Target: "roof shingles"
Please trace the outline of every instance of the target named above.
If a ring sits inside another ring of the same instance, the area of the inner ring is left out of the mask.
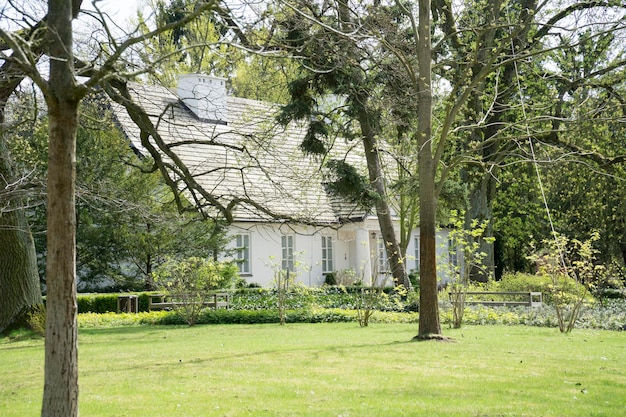
[[[364,211],[336,196],[329,196],[324,185],[324,176],[319,161],[304,154],[299,147],[306,130],[306,125],[293,123],[284,128],[275,122],[276,106],[253,100],[231,97],[227,98],[228,124],[200,120],[168,89],[160,86],[133,84],[128,87],[137,103],[144,108],[162,138],[185,165],[198,184],[225,205],[233,200],[248,199],[266,209],[271,215],[245,203],[238,204],[234,212],[234,219],[241,221],[269,221],[279,219],[289,219],[308,223],[331,224],[367,215]],[[113,105],[114,113],[124,132],[135,148],[141,151],[140,130],[121,106]]]

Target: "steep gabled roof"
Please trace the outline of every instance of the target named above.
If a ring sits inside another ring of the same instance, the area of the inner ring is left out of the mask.
[[[224,204],[236,199],[248,199],[265,208],[266,212],[246,203],[238,204],[234,213],[235,220],[248,221],[287,219],[308,223],[329,224],[361,219],[367,215],[366,211],[338,196],[330,196],[324,185],[324,173],[319,160],[304,154],[299,147],[306,130],[305,124],[291,124],[285,128],[274,122],[278,106],[253,100],[231,97],[226,98],[227,122],[201,120],[170,90],[161,86],[133,84],[129,87],[135,101],[144,108],[164,141],[188,168],[197,183]],[[141,152],[140,130],[121,106],[114,104],[114,113],[121,127],[133,146]],[[364,161],[361,155],[341,142],[332,146],[337,156],[353,161]]]

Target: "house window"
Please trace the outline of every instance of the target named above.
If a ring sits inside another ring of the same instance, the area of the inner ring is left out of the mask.
[[[250,274],[250,236],[247,234],[238,234],[235,239],[237,262],[240,274]]]
[[[414,237],[414,248],[415,266],[415,270],[419,272],[420,264],[420,236],[418,235]]]
[[[282,255],[282,261],[281,266],[283,270],[294,271],[294,235],[284,235],[281,237]]]
[[[333,259],[333,245],[332,238],[327,236],[322,236],[322,272],[325,273],[331,272],[334,270]]]
[[[454,267],[458,266],[458,255],[457,251],[458,249],[454,239],[450,238],[448,240],[448,251],[449,261],[450,265]]]
[[[380,238],[377,240],[378,258],[378,274],[384,273],[388,273],[390,271],[386,248],[385,247],[385,243],[384,239]]]

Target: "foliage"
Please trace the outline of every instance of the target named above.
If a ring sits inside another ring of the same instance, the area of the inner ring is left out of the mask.
[[[79,224],[77,237],[79,277],[83,283],[96,288],[100,282],[113,281],[118,287],[134,289],[152,289],[150,272],[168,257],[201,256],[216,250],[224,240],[220,224],[210,221],[204,221],[192,213],[181,214],[171,202],[173,198],[171,192],[158,173],[147,174],[140,171],[137,166],[145,167],[151,161],[140,161],[114,126],[110,124],[106,130],[96,120],[90,123],[84,122],[79,134],[81,145],[77,158],[78,179],[83,191],[78,205],[79,215]]]
[[[494,281],[490,281],[486,283],[473,283],[468,287],[468,291],[514,292],[542,292],[543,304],[554,305],[554,300],[552,290],[553,284],[551,278],[547,275],[519,273],[506,273],[500,280]],[[561,289],[572,296],[577,292],[577,287],[575,283],[571,281],[569,282],[564,282]],[[591,296],[588,301],[592,300]]]
[[[464,323],[468,325],[519,325],[558,328],[559,324],[555,308],[549,305],[545,305],[540,308],[514,307],[491,307],[480,305],[465,306]],[[615,300],[602,305],[596,304],[583,307],[574,325],[578,329],[597,329],[619,331],[626,331],[626,303],[622,300]],[[445,303],[442,309],[442,321],[451,325],[453,319],[452,310],[450,303]]]
[[[78,313],[97,313],[116,312],[118,296],[117,294],[91,294],[87,295],[79,295],[77,298]]]
[[[220,39],[225,35],[233,21],[226,23],[214,15],[207,15],[196,20],[190,24],[159,34],[158,38],[147,40],[138,55],[146,67],[153,67],[154,56],[160,56],[159,64],[149,75],[151,81],[164,84],[171,87],[175,87],[178,75],[194,73],[215,75],[227,78],[229,87],[237,97],[248,98],[273,103],[285,103],[288,99],[287,85],[290,79],[296,77],[297,68],[293,60],[284,59],[252,53],[223,42]],[[156,4],[156,23],[161,26],[178,20],[195,7],[195,2],[188,0],[177,0],[169,2],[158,0]],[[269,35],[263,29],[257,34],[250,30],[244,35],[250,39]],[[143,33],[147,33],[150,29],[147,21],[142,19],[141,25]]]
[[[550,278],[546,276],[516,273],[505,275],[502,280],[470,285],[468,291],[521,292],[534,291],[543,292],[544,308],[508,307],[489,307],[481,305],[465,305],[462,322],[467,325],[495,325],[500,324],[557,327],[556,315],[549,289],[552,284]],[[285,323],[302,321],[307,322],[358,321],[356,301],[363,290],[363,286],[325,286],[320,288],[297,287],[297,291],[287,292],[285,299]],[[140,314],[115,314],[118,294],[87,294],[78,296],[79,322],[88,327],[127,325],[184,324],[184,320],[174,312],[155,311],[148,313],[148,293],[138,293]],[[212,309],[203,310],[199,315],[198,323],[226,324],[231,323],[279,323],[279,318],[276,314],[278,302],[277,288],[240,288],[231,293],[229,309],[216,311]],[[626,330],[626,300],[617,299],[594,303],[591,297],[586,300],[575,328],[596,328],[610,330]],[[416,322],[419,293],[409,292],[404,298],[392,288],[384,288],[385,295],[379,298],[375,313],[369,318],[372,323]],[[453,321],[452,305],[444,301],[441,314],[442,322],[452,325]],[[403,312],[412,312],[409,316]],[[574,291],[573,287],[566,291]]]
[[[575,150],[582,149],[587,150],[580,156],[565,158],[542,172],[546,179],[546,191],[549,205],[553,210],[556,230],[572,239],[585,240],[591,233],[598,232],[602,237],[593,244],[599,251],[596,255],[599,262],[607,267],[617,260],[622,266],[626,258],[623,243],[626,230],[624,195],[624,165],[619,163],[626,150],[624,140],[624,124],[620,122],[623,117],[620,100],[616,94],[623,95],[624,85],[623,78],[602,69],[615,64],[615,48],[621,41],[615,32],[602,30],[592,25],[573,33],[562,41],[571,40],[576,43],[568,48],[560,48],[554,51],[553,60],[559,72],[567,78],[577,78],[584,80],[576,89],[569,91],[560,116],[572,120],[562,132],[563,140]],[[549,147],[544,147],[541,153],[549,158],[554,154]]]
[[[549,287],[557,317],[560,331],[568,334],[573,328],[585,300],[588,296],[588,290],[596,285],[599,275],[603,275],[604,269],[601,265],[595,265],[597,250],[593,248],[593,243],[599,239],[599,235],[594,234],[585,242],[574,239],[569,239],[560,235],[555,235],[555,239],[546,242],[547,252],[536,258],[539,263],[539,273],[550,277],[553,284]],[[573,285],[574,291],[568,291]]]
[[[335,284],[333,285],[346,286],[352,286],[359,285],[360,281],[357,277],[355,269],[345,269],[343,270],[339,270],[334,272]]]
[[[551,283],[548,276],[533,274],[521,273],[509,273],[504,275],[500,281],[492,281],[484,285],[475,286],[473,289],[477,291],[483,290],[488,291],[515,292],[524,292],[529,291],[538,292],[542,292],[543,296],[543,303],[552,304],[551,294],[549,292],[549,287]]]
[[[200,256],[217,251],[224,246],[224,232],[221,224],[201,218],[192,212],[180,214],[172,202],[172,194],[158,173],[145,173],[152,161],[139,159],[114,123],[107,104],[100,96],[92,96],[83,103],[81,122],[77,135],[77,235],[77,274],[79,278],[79,292],[98,291],[151,289],[150,272],[168,257]],[[39,180],[44,181],[47,174],[47,150],[46,143],[48,123],[47,118],[41,117],[32,126],[32,134],[12,143],[19,153],[18,163],[35,171]],[[40,276],[45,277],[46,249],[46,219],[45,206],[36,206],[30,212],[39,259]]]
[[[359,322],[359,314],[355,307],[355,302],[363,287],[327,287],[314,289],[301,288],[298,293],[290,292],[286,298],[285,323],[306,322],[310,323],[327,322]],[[84,327],[108,327],[165,324],[186,324],[185,320],[174,311],[157,311],[147,312],[147,293],[140,293],[139,297],[140,313],[115,313],[117,294],[103,295],[99,294],[79,296],[79,326]],[[203,309],[199,314],[196,324],[228,324],[279,323],[280,319],[277,313],[277,289],[241,289],[232,293],[229,309]],[[555,308],[545,302],[542,308],[514,307],[492,307],[481,305],[466,305],[462,321],[466,325],[519,325],[549,327],[558,327]],[[626,300],[616,299],[598,303],[586,302],[575,324],[576,328],[615,330],[626,330]],[[410,306],[415,304],[417,294],[410,291],[405,301],[393,291],[386,291],[386,295],[370,318],[370,323],[416,323],[418,315]],[[533,291],[549,286],[549,281],[541,282],[545,277],[520,274],[505,276],[505,286],[500,288],[488,287],[493,291],[522,291],[534,283]],[[453,315],[451,302],[442,302],[441,322],[452,325]],[[105,313],[94,312],[96,305],[110,310]],[[95,304],[90,300],[104,298]],[[470,289],[488,289],[484,286]],[[91,311],[85,312],[88,307]]]
[[[89,294],[78,294],[77,299],[78,313],[97,313],[99,314],[113,312],[117,312],[117,301],[119,296],[126,293],[91,293]],[[143,292],[136,294],[138,297],[138,308],[140,312],[147,312],[149,307],[149,300],[150,292]]]
[[[496,237],[494,248],[497,265],[496,277],[500,278],[506,271],[515,272],[534,273],[534,266],[528,255],[532,253],[537,242],[542,240],[546,235],[547,230],[545,226],[547,222],[545,209],[541,204],[541,196],[537,182],[536,173],[530,164],[511,166],[499,176],[498,191],[493,201],[494,233]]]
[[[180,315],[173,311],[153,311],[151,312],[129,313],[84,313],[79,315],[79,327],[84,328],[99,328],[129,326],[162,325],[183,325],[188,324]],[[203,309],[199,314],[195,324],[258,324],[269,323],[280,324],[280,319],[274,309],[237,310],[229,309]],[[359,323],[357,310],[350,309],[313,307],[300,309],[285,309],[285,323],[333,323],[346,322]],[[386,311],[381,311],[371,318],[371,323],[417,323],[417,313],[410,313]]]
[[[599,233],[602,237],[593,244],[598,250],[598,261],[608,267],[616,262],[624,266],[623,237],[626,232],[626,225],[623,220],[626,214],[625,198],[623,192],[625,188],[623,167],[615,167],[610,174],[586,167],[581,167],[579,163],[561,163],[558,168],[545,173],[549,180],[548,199],[554,214],[555,227],[563,234],[582,241],[593,232]],[[606,146],[613,150],[619,142],[607,140]],[[604,132],[594,129],[593,136],[599,135]],[[626,152],[615,148],[614,152]],[[618,275],[624,280],[624,274]]]
[[[154,279],[158,286],[180,302],[175,309],[179,316],[189,325],[194,325],[202,308],[204,303],[208,301],[211,291],[222,288],[233,288],[239,278],[237,265],[229,262],[218,262],[202,258],[192,257],[182,260],[170,260],[161,265],[154,274]]]
[[[453,319],[452,324],[453,328],[461,328],[465,306],[466,294],[472,272],[477,269],[484,270],[483,261],[487,255],[481,251],[481,240],[493,245],[494,238],[486,236],[488,220],[479,221],[475,219],[471,222],[470,227],[466,228],[463,221],[464,216],[452,211],[453,227],[449,234],[449,240],[451,243],[449,250],[455,251],[454,257],[457,261],[453,263],[452,258],[448,253],[447,262],[443,262],[444,270],[450,278],[448,288],[451,298],[453,313]],[[488,273],[480,275],[490,275]],[[462,261],[458,261],[459,257]]]
[[[364,287],[360,286],[338,286],[311,287],[297,286],[292,287],[292,291],[287,292],[284,301],[287,310],[307,308],[325,308],[356,309],[356,301]],[[230,309],[239,309],[243,310],[254,309],[271,309],[276,310],[278,305],[278,292],[276,288],[246,288],[236,290],[231,296]],[[378,300],[376,309],[380,311],[405,311],[405,306],[401,296],[395,288],[387,287],[382,289],[386,295]]]
[[[287,86],[290,79],[296,77],[296,69],[294,61],[285,59],[278,60],[256,54],[252,54],[236,62],[231,82],[234,93],[237,97],[247,98],[274,103],[285,103],[288,99],[288,91]]]
[[[489,325],[526,326],[559,328],[554,307],[548,305],[538,308],[516,307],[491,307],[480,305],[465,306],[464,325]],[[183,325],[187,322],[174,311],[153,311],[136,313],[83,313],[78,316],[78,324],[82,328],[158,325]],[[583,308],[575,324],[576,329],[596,329],[618,331],[626,331],[626,300],[613,300],[602,305],[597,304]],[[205,309],[199,314],[196,324],[244,324],[281,323],[275,309],[236,310],[232,309]],[[335,308],[311,307],[296,309],[286,309],[286,323],[359,322],[358,313],[355,309]],[[371,318],[370,323],[417,323],[418,314],[414,312],[386,311],[378,311]],[[453,316],[451,304],[444,301],[441,311],[442,323],[452,324]]]
[[[337,281],[335,277],[335,273],[331,272],[332,273],[326,273],[324,276],[324,285],[331,286],[337,285]]]
[[[225,29],[213,13],[209,13],[201,16],[184,26],[178,27],[165,31],[161,31],[157,37],[149,37],[144,41],[143,46],[136,51],[137,55],[144,65],[152,69],[148,74],[153,80],[171,87],[176,85],[176,77],[180,74],[201,73],[225,76],[233,70],[232,63],[241,55],[234,51],[228,51],[233,60],[224,59],[227,45],[218,43],[222,33]],[[177,0],[170,2],[160,0],[155,3],[154,18],[156,25],[161,27],[179,21],[194,10],[196,6],[194,2],[187,0]],[[145,34],[152,30],[149,20],[142,17],[140,21],[141,31]],[[154,65],[158,56],[158,66]]]
[[[286,323],[285,313],[286,307],[286,300],[287,294],[295,283],[294,277],[289,270],[277,269],[274,274],[274,283],[276,288],[277,298],[277,305],[279,314],[280,324],[283,325]]]
[[[381,198],[372,188],[367,178],[358,172],[357,168],[342,160],[333,160],[328,160],[327,167],[330,173],[330,179],[327,183],[328,189],[337,195],[344,197],[349,201],[358,204],[361,208],[370,209],[374,206],[375,202]]]
[[[383,279],[376,283],[370,278],[374,285],[367,287],[362,285],[362,279],[360,282],[360,291],[354,292],[354,307],[357,313],[358,322],[361,327],[367,327],[375,311],[384,309],[381,307],[396,302],[400,304],[407,293],[407,289],[401,284],[394,286],[394,291],[391,295],[384,291],[389,277],[385,276]],[[378,275],[375,271],[372,276]]]
[[[373,287],[371,288],[362,288],[355,298],[355,304],[359,325],[362,327],[367,327],[371,318],[374,313],[374,308],[379,301],[382,293],[378,287]]]

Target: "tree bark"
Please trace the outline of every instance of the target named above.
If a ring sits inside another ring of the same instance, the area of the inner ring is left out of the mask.
[[[21,199],[16,199],[8,202],[0,210],[0,264],[0,292],[2,299],[0,306],[0,332],[19,326],[30,326],[30,315],[43,307],[34,242]],[[14,178],[11,167],[9,152],[4,141],[0,141],[0,188],[4,188],[10,178]]]
[[[4,210],[0,209],[0,268],[0,294],[2,294],[2,303],[0,303],[0,332],[24,325],[32,327],[29,316],[32,312],[42,314],[43,308],[35,246],[31,230],[20,198],[8,202]],[[4,124],[6,105],[10,97],[24,78],[22,71],[10,60],[6,60],[0,68],[0,124]],[[4,188],[11,179],[17,179],[12,167],[10,154],[7,144],[8,137],[1,137],[0,142],[0,188]],[[38,45],[38,40],[32,36],[41,32],[40,24],[36,24],[26,37],[34,45]],[[38,55],[42,51],[36,46],[32,53]]]
[[[435,178],[436,166],[432,151],[432,101],[431,78],[431,63],[432,57],[430,31],[430,0],[419,0],[418,44],[417,53],[419,73],[417,82],[418,90],[418,124],[417,128],[418,160],[418,173],[420,209],[420,302],[418,339],[428,339],[441,333],[438,304],[438,297],[436,255],[436,187]]]
[[[375,135],[368,121],[370,117],[364,109],[359,112],[359,120],[363,137],[363,141],[369,176],[370,183],[379,196],[375,206],[379,224],[393,278],[395,286],[401,284],[408,288],[411,286],[406,272],[405,261],[396,236],[391,210],[388,203],[379,153],[377,148]],[[372,277],[372,284],[374,286],[376,277]]]
[[[76,154],[76,135],[78,127],[78,110],[81,94],[74,77],[72,22],[72,0],[49,0],[48,28],[50,53],[50,72],[48,89],[44,94],[48,106],[49,120],[49,133],[47,239],[47,310],[45,356],[45,372],[42,417],[74,417],[78,415],[78,385],[76,271],[76,223],[75,200]]]

